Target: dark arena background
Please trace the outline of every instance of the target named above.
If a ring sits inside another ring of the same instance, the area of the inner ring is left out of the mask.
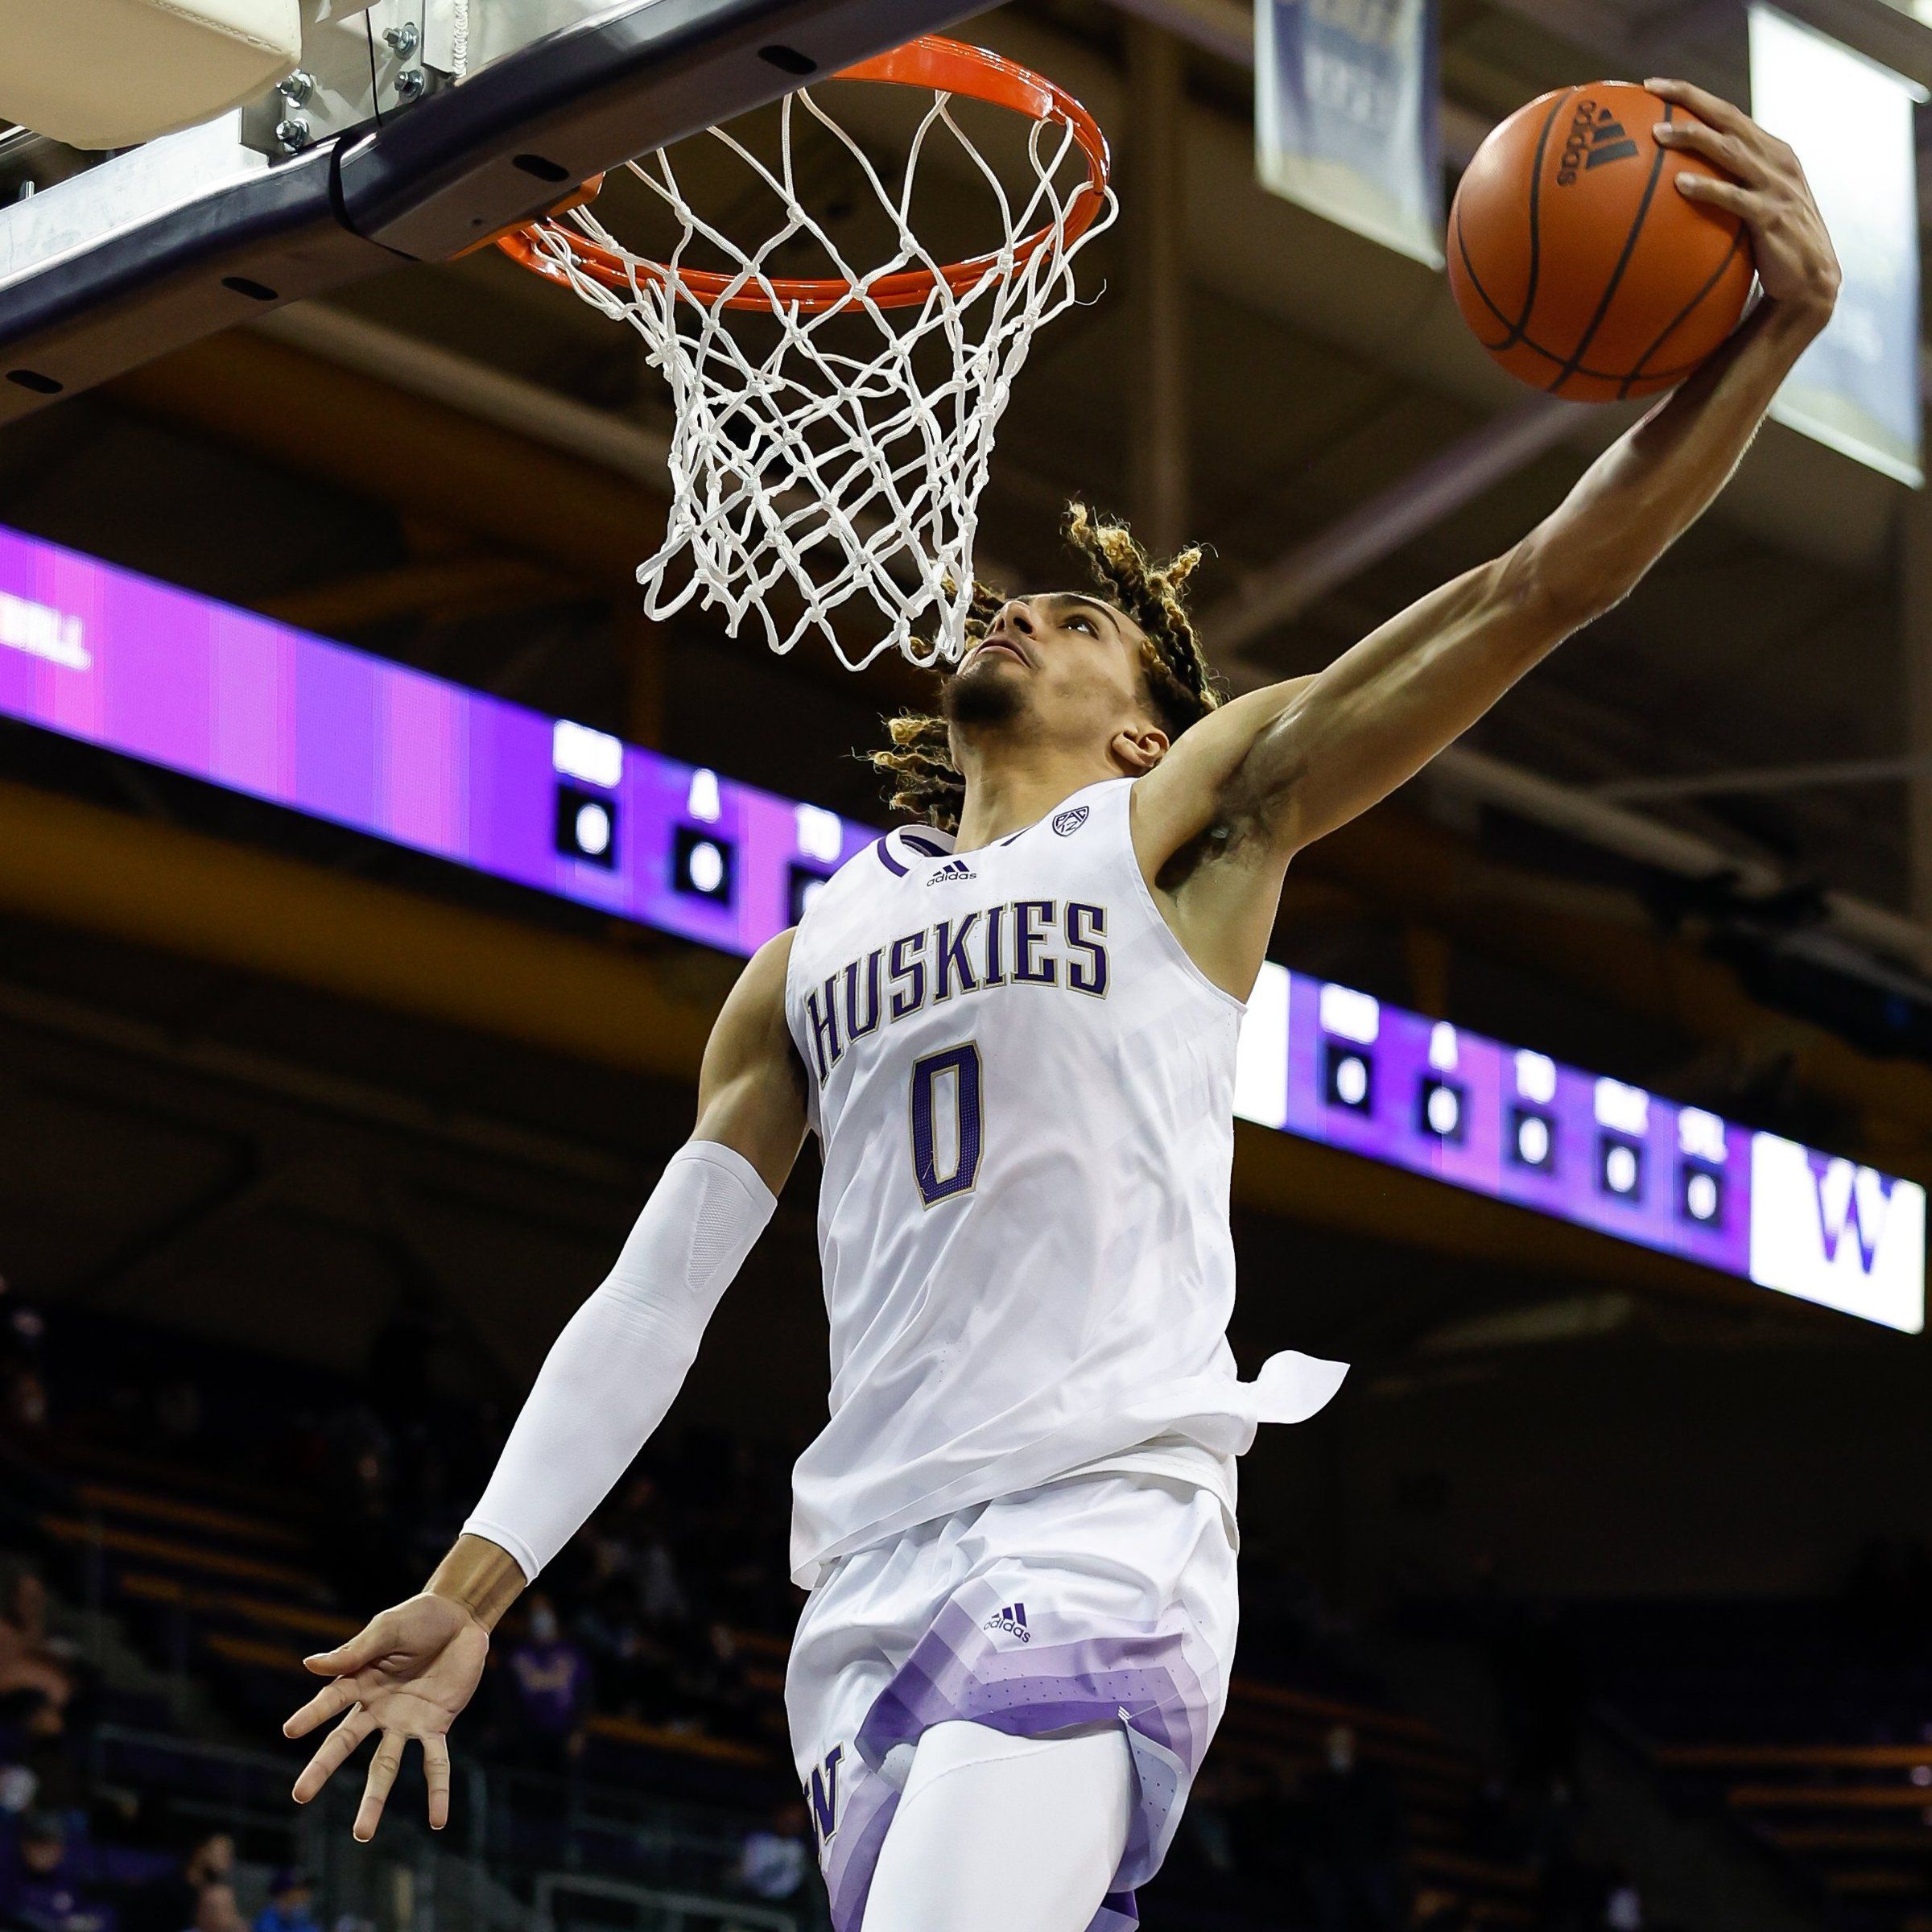
[[[888,823],[863,753],[925,684],[895,656],[853,677],[815,638],[781,657],[700,609],[641,616],[635,568],[665,527],[671,400],[636,336],[486,250],[401,242],[338,228],[291,301],[257,252],[218,264],[229,307],[155,306],[113,262],[94,290],[0,260],[0,1932],[806,1932],[828,1922],[780,1696],[798,1593],[785,1575],[789,1467],[824,1419],[828,1371],[809,1150],[660,1435],[497,1637],[482,1690],[457,1728],[452,1823],[432,1838],[413,1758],[374,1845],[351,1842],[352,1788],[293,1807],[301,1662],[420,1585],[472,1505],[549,1341],[604,1273],[691,1120],[700,1047],[742,959]],[[1922,1329],[1932,1124],[1932,511],[1919,485],[1917,255],[1860,320],[1885,395],[1808,402],[1767,427],[1732,489],[1631,601],[1564,648],[1418,781],[1296,862],[1243,1040],[1234,1201],[1243,1372],[1288,1347],[1354,1364],[1340,1397],[1307,1425],[1266,1430],[1241,1468],[1243,1624],[1232,1702],[1142,1918],[1151,1932],[1932,1932],[1932,1366]],[[1056,527],[1070,497],[1128,516],[1153,547],[1208,543],[1194,601],[1204,646],[1237,687],[1316,669],[1418,595],[1519,538],[1635,414],[1539,398],[1492,366],[1464,330],[1436,254],[1455,183],[1489,130],[1544,90],[1662,72],[1765,106],[1774,39],[1740,0],[1019,0],[944,28],[1047,72],[1087,104],[1113,143],[1121,215],[1081,258],[1082,303],[1044,329],[1017,382],[980,510],[981,572],[1014,591],[1072,580]],[[1292,163],[1278,60],[1329,105],[1399,122],[1407,32],[1422,32],[1422,242],[1387,212],[1347,225],[1314,207],[1348,157]],[[1793,0],[1800,21],[1925,99],[1932,12],[1921,0]],[[0,134],[0,241],[110,167],[18,126]],[[330,129],[320,86],[240,123],[292,184]],[[378,0],[377,108],[453,95]],[[1827,133],[1858,122],[1815,68],[1811,113]],[[571,10],[502,0],[533,34]],[[868,17],[840,58],[894,38]]]

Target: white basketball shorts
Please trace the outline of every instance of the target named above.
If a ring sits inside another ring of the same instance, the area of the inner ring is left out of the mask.
[[[1118,1932],[1138,1922],[1132,1891],[1157,1872],[1178,1824],[1187,1793],[1224,1707],[1239,1619],[1234,1543],[1224,1505],[1210,1490],[1148,1474],[1079,1474],[967,1509],[837,1559],[806,1602],[789,1662],[786,1701],[797,1769],[814,1823],[836,1932],[861,1932],[871,1878],[919,1738],[930,1724],[961,1719],[1028,1737],[1115,1722],[1125,1728],[1137,1781],[1136,1812],[1117,1877],[1092,1932]]]

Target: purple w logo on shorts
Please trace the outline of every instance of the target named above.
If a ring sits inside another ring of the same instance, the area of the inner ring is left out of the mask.
[[[817,1832],[821,1844],[830,1840],[836,1831],[838,1799],[837,1773],[844,1748],[840,1745],[833,1747],[826,1755],[822,1767],[815,1766],[811,1773],[808,1796]]]

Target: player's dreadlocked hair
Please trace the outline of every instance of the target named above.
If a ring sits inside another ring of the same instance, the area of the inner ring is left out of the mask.
[[[1063,530],[1069,547],[1086,563],[1095,581],[1145,634],[1142,662],[1155,716],[1172,741],[1222,702],[1184,605],[1185,586],[1203,555],[1198,547],[1187,548],[1164,564],[1155,564],[1123,522],[1096,518],[1084,502],[1070,504]],[[890,808],[945,830],[956,831],[964,801],[964,780],[952,761],[949,726],[939,715],[908,712],[887,720],[892,745],[869,754],[869,761],[886,780]],[[998,593],[976,582],[965,634],[969,646],[984,637],[1004,601]]]

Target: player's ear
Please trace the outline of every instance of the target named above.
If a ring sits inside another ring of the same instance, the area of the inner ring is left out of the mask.
[[[1114,762],[1125,775],[1136,778],[1154,770],[1170,749],[1170,739],[1158,728],[1148,724],[1125,728],[1116,734],[1108,748]]]

